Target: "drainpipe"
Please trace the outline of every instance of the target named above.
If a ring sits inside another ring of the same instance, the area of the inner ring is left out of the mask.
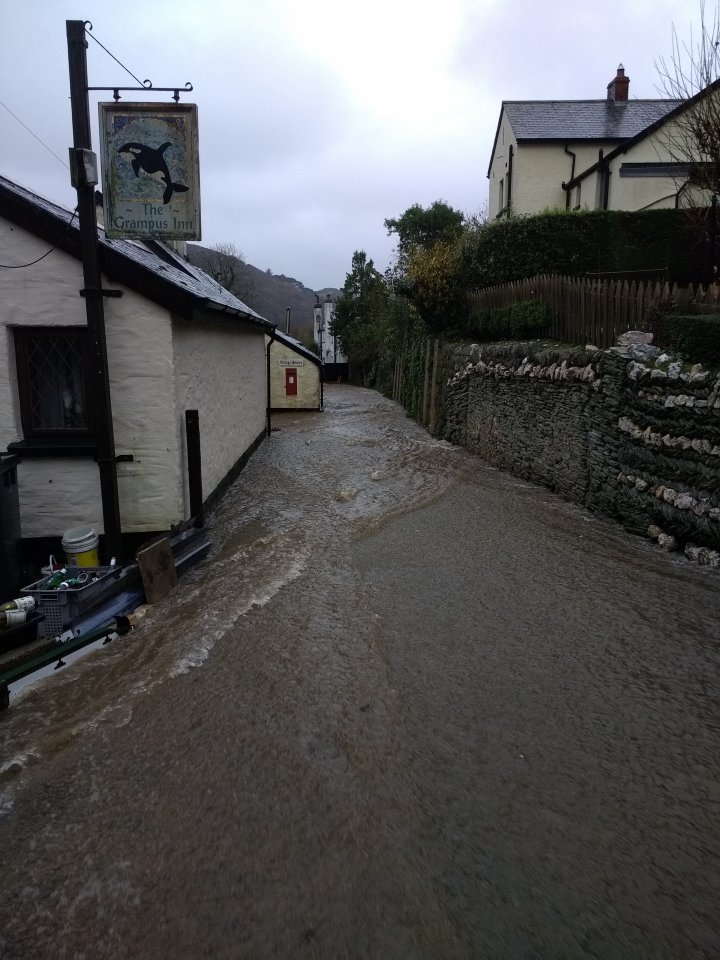
[[[571,173],[569,182],[571,183],[574,179],[575,175],[576,155],[573,151],[569,150],[567,143],[564,146],[564,152],[572,158]],[[571,199],[571,189],[563,182],[562,187],[566,192],[566,210],[569,210]]]
[[[610,172],[609,168],[609,164],[606,163],[604,169],[603,205],[603,209],[608,211],[609,205]]]
[[[599,173],[602,178],[602,185],[601,208],[607,211],[609,202],[609,182],[610,174],[609,165],[604,158],[604,151],[600,148],[598,163]]]
[[[266,436],[270,438],[271,432],[271,381],[270,377],[271,369],[270,352],[272,343],[275,341],[276,328],[274,326],[271,335],[270,333],[266,349]]]
[[[511,212],[512,196],[513,171],[514,149],[512,143],[509,148],[508,155],[507,186],[507,199],[506,206],[509,217]]]

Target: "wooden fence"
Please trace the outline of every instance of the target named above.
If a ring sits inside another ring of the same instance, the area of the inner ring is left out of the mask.
[[[554,275],[542,275],[472,291],[468,295],[468,310],[471,315],[482,309],[504,307],[530,300],[539,300],[549,304],[551,312],[550,336],[565,342],[581,344],[591,343],[600,348],[613,346],[618,336],[630,329],[648,330],[652,328],[651,308],[656,304],[672,301],[681,313],[704,312],[710,305],[720,307],[717,302],[720,291],[717,286],[679,287],[668,283],[566,277]]]

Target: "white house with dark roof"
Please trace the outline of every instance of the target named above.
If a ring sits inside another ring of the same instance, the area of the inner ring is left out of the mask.
[[[663,99],[629,100],[629,80],[621,64],[614,79],[608,85],[606,98],[597,100],[549,101],[503,101],[488,170],[489,186],[489,217],[500,218],[515,214],[532,214],[547,209],[622,209],[635,210],[657,205],[674,206],[676,201],[659,174],[646,166],[644,178],[607,167],[608,155],[618,156],[627,143],[637,144],[648,131],[656,130],[667,116],[683,106],[684,101]],[[644,162],[662,163],[664,156],[651,146],[655,153]],[[615,191],[615,183],[619,176],[634,181]]]
[[[266,336],[274,326],[159,241],[110,240],[98,229],[103,288],[116,294],[105,298],[105,322],[122,536],[143,537],[182,528],[191,518],[185,426],[185,411],[197,411],[200,435],[202,496],[206,502],[219,494],[265,435],[267,413]],[[23,542],[59,539],[71,526],[88,525],[103,533],[103,513],[96,455],[96,429],[89,371],[90,357],[77,216],[0,177],[0,265],[0,290],[0,448],[19,455],[18,480]]]
[[[348,379],[348,360],[343,351],[340,340],[333,334],[334,302],[328,292],[324,301],[320,302],[320,297],[316,293],[316,302],[314,308],[314,340],[317,345],[322,364],[322,374],[325,381]]]

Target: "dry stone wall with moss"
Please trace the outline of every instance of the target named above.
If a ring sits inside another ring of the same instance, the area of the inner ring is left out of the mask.
[[[558,492],[562,496],[619,521],[635,533],[652,537],[665,549],[684,549],[688,558],[720,568],[720,379],[697,364],[688,370],[678,361],[630,335],[616,348],[606,351],[549,348],[542,344],[502,344],[447,348],[443,356],[444,384],[440,433],[444,438],[461,445],[497,467]]]

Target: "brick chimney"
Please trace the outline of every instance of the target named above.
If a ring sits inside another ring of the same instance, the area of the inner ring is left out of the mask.
[[[629,78],[625,76],[624,68],[622,64],[618,65],[616,77],[607,85],[607,101],[620,102],[628,100]]]

